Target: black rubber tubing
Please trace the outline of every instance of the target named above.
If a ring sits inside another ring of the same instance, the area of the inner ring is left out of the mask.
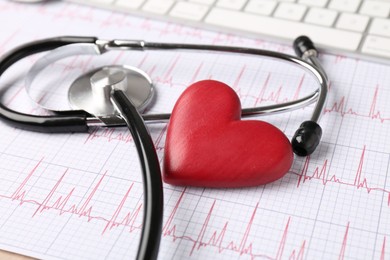
[[[90,114],[85,111],[80,110],[57,112],[53,115],[47,116],[32,115],[19,112],[12,110],[2,103],[1,97],[3,93],[3,90],[0,94],[0,118],[11,126],[31,131],[50,133],[75,132],[87,132],[88,130],[86,119]],[[61,46],[76,43],[95,43],[98,38],[92,37],[84,37],[64,36],[35,41],[19,46],[3,56],[0,60],[0,79],[5,71],[9,68],[16,62],[30,55],[54,49]]]

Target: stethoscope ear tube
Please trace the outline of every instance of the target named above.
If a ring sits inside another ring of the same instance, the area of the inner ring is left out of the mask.
[[[59,113],[55,115],[51,116],[40,116],[32,115],[21,113],[11,110],[0,103],[0,116],[5,122],[14,127],[31,131],[46,133],[58,133],[81,132],[87,132],[89,128],[85,119],[90,116],[89,114],[84,111],[72,111],[72,114],[70,115]]]
[[[156,259],[158,254],[162,231],[163,205],[163,193],[161,173],[159,162],[154,145],[143,120],[136,108],[126,96],[122,90],[114,90],[111,94],[111,100],[119,111],[126,123],[133,137],[133,141],[137,149],[142,169],[144,189],[144,213],[142,233],[136,259]]]
[[[205,45],[189,44],[161,43],[129,40],[100,40],[94,37],[72,37],[59,37],[41,40],[29,43],[15,49],[3,57],[0,61],[0,75],[14,63],[20,59],[32,54],[49,50],[62,46],[75,43],[88,43],[98,48],[99,51],[104,52],[108,50],[120,49],[129,50],[171,50],[175,49],[190,50],[215,51],[248,54],[268,57],[281,60],[300,65],[315,76],[320,86],[317,90],[310,95],[306,97],[281,104],[277,104],[264,107],[256,107],[248,109],[243,109],[243,115],[266,114],[271,114],[289,111],[300,108],[317,100],[310,121],[316,124],[322,115],[327,95],[328,80],[326,74],[317,58],[317,51],[312,41],[307,36],[300,36],[294,42],[294,48],[299,58],[284,54],[263,50],[230,46]],[[24,114],[8,108],[0,102],[0,117],[10,124],[16,127],[29,130],[43,132],[83,132],[88,131],[89,126],[115,126],[124,125],[122,120],[115,115],[106,117],[97,116],[92,116],[87,112],[79,110],[64,111],[62,112],[54,111],[54,116],[43,116]],[[318,129],[307,128],[305,123],[298,130],[292,141],[297,155],[310,155],[314,150],[315,145],[321,136]],[[169,118],[169,114],[159,114],[155,115],[143,115],[145,120],[161,120]]]
[[[56,48],[62,46],[75,43],[95,43],[98,39],[95,37],[88,37],[66,36],[61,37],[57,37],[46,39],[34,41],[28,43],[20,46],[14,49],[10,52],[3,56],[3,57],[0,61],[0,75],[13,64],[19,60],[30,55],[42,52],[51,50]]]
[[[322,130],[319,124],[316,121],[320,118],[321,113],[314,113],[313,117],[315,120],[304,121],[296,131],[291,141],[292,147],[295,154],[299,156],[307,156],[313,153],[317,147],[320,142],[322,135]],[[317,111],[322,112],[323,108],[327,94],[327,78],[326,74],[317,58],[318,52],[314,44],[309,37],[303,35],[296,38],[293,43],[293,47],[296,54],[298,56],[305,60],[310,60],[317,69],[320,75],[326,84],[321,84],[321,88],[322,96],[323,97],[319,96],[319,100],[322,104],[322,109]]]

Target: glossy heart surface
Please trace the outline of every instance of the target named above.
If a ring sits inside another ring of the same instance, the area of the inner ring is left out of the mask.
[[[164,181],[169,184],[185,186],[218,187],[241,187],[261,185],[274,181],[284,176],[291,167],[293,160],[293,154],[290,142],[284,134],[277,128],[266,122],[255,120],[241,120],[241,106],[239,98],[233,89],[223,83],[212,80],[205,80],[194,83],[185,90],[174,106],[168,127],[165,148],[163,174]]]

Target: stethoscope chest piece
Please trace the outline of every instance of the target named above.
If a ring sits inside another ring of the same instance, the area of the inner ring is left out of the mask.
[[[84,110],[91,114],[98,116],[105,115],[112,115],[117,113],[110,99],[110,94],[113,89],[119,89],[123,91],[137,109],[140,110],[144,109],[152,100],[154,93],[152,81],[148,75],[143,71],[133,67],[124,65],[122,66],[112,65],[98,68],[84,74],[77,78],[71,85],[68,94],[69,102],[72,108]]]

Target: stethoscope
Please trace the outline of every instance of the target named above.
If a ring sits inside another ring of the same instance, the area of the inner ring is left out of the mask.
[[[141,114],[137,111],[146,107],[154,95],[152,80],[142,70],[124,65],[122,66],[108,66],[90,71],[76,79],[70,87],[68,96],[71,104],[77,110],[57,111],[52,111],[52,115],[42,116],[22,113],[13,110],[4,105],[0,99],[0,117],[9,124],[15,127],[33,131],[50,133],[69,132],[87,132],[90,126],[102,126],[107,127],[128,126],[139,155],[144,183],[144,216],[140,242],[136,259],[153,259],[157,258],[162,229],[163,205],[163,195],[160,165],[153,142],[143,121],[158,121],[169,120],[171,114]],[[304,35],[294,41],[293,47],[298,57],[276,52],[250,48],[225,46],[150,42],[130,40],[101,40],[94,37],[60,37],[41,40],[28,43],[12,50],[0,59],[0,76],[12,65],[19,60],[30,55],[51,50],[53,50],[38,60],[31,68],[26,77],[27,91],[37,75],[47,66],[60,59],[73,55],[87,54],[99,55],[111,50],[190,50],[226,52],[258,55],[278,59],[298,65],[310,72],[319,83],[319,88],[305,97],[280,104],[242,109],[242,116],[247,116],[282,113],[301,108],[316,102],[310,120],[303,122],[295,133],[291,142],[294,153],[300,156],[306,156],[311,154],[320,142],[322,131],[318,123],[324,108],[327,96],[328,82],[327,77],[317,57],[318,53],[310,39]]]

